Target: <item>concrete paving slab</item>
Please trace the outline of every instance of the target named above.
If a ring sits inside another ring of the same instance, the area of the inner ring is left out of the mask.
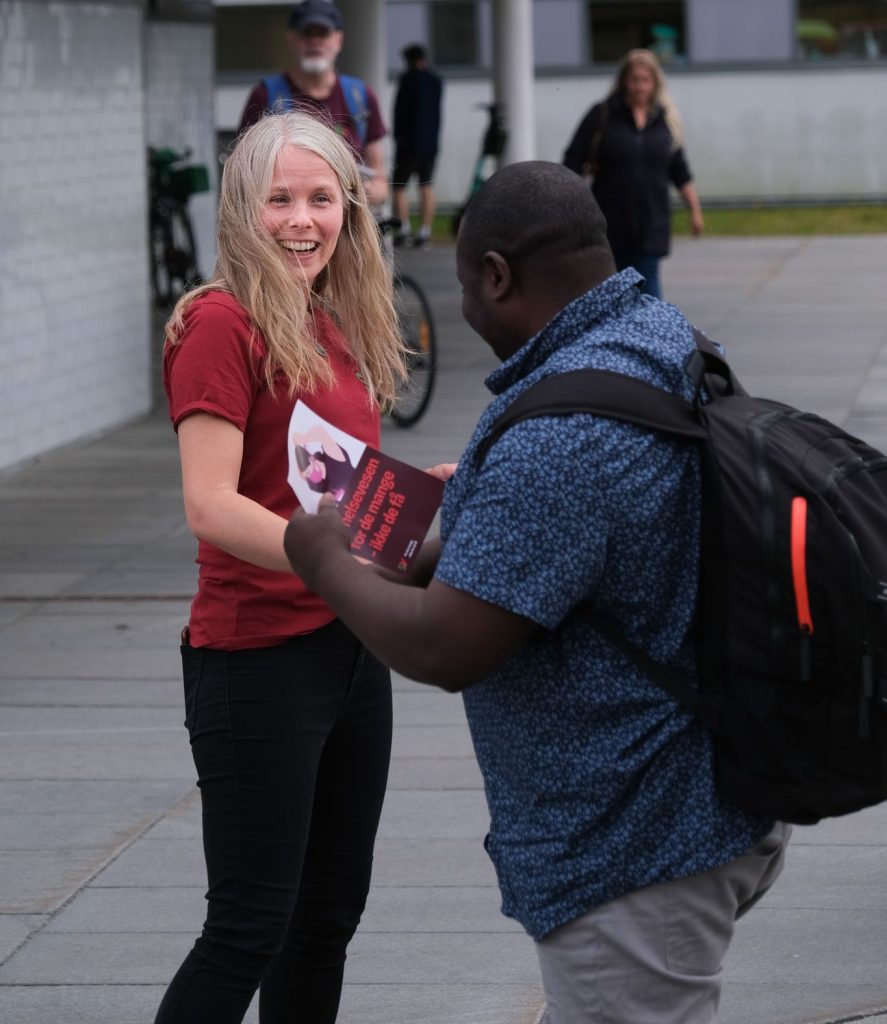
[[[159,815],[173,815],[184,789],[189,795],[193,786],[182,782],[147,778],[138,786],[133,786],[131,782],[114,778],[85,780],[71,780],[64,776],[53,779],[35,779],[28,781],[0,781],[0,815],[31,814],[38,816],[62,813],[72,808],[86,814],[111,810],[115,813],[128,812],[147,821]]]
[[[359,986],[346,981],[343,994],[341,1017],[343,1021],[359,1024],[364,1021],[407,1021],[411,1024],[527,1024],[535,1024],[542,999],[541,988],[530,984],[507,985],[494,977],[485,984],[426,985],[420,990],[412,986],[376,984]]]
[[[381,838],[394,840],[400,838],[476,838],[489,830],[489,814],[482,790],[436,792],[431,790],[390,791],[386,796],[378,833]]]
[[[63,766],[67,778],[89,781],[100,775],[114,775],[117,779],[138,783],[146,778],[180,780],[193,768],[186,742],[178,739],[184,731],[180,722],[163,730],[154,729],[148,734],[137,735],[133,730],[106,734],[86,733],[77,738],[65,737],[63,742],[56,734],[49,732],[36,733],[30,738],[18,737],[16,741],[4,743],[0,753],[0,775],[8,779],[25,781],[38,778],[57,777]],[[170,749],[173,736],[176,744],[184,749],[174,751]],[[38,741],[40,746],[31,746]]]
[[[473,755],[460,758],[421,758],[393,757],[389,771],[388,790],[393,791],[404,789],[436,789],[440,791],[483,788],[483,780]]]
[[[479,984],[491,978],[502,984],[524,985],[539,970],[534,947],[521,932],[496,932],[483,933],[471,932],[459,934],[410,932],[407,945],[395,935],[384,933],[358,933],[353,942],[353,951],[349,951],[349,984],[409,984],[411,979],[422,978],[429,984]]]
[[[72,681],[68,679],[11,679],[5,678],[0,689],[0,707],[18,706],[47,707],[166,707],[181,710],[182,683],[180,679],[156,680],[90,680]]]
[[[67,592],[81,579],[81,573],[71,573],[49,572],[44,573],[21,571],[23,572],[0,572],[0,593],[6,598],[24,598],[53,596]]]
[[[17,913],[0,912],[0,962],[6,959],[33,934],[51,921],[51,917],[47,914]]]
[[[400,730],[394,737],[392,747],[392,756],[399,757],[424,756],[432,757],[443,756],[469,756],[474,752],[465,726],[428,726],[410,726]]]
[[[480,985],[430,985],[417,992],[399,985],[353,985],[345,981],[340,1013],[340,1021],[357,1024],[368,1021],[407,1021],[414,1024],[533,1024],[538,1014],[540,995],[538,988],[528,985],[504,985],[493,981]],[[115,1024],[150,1024],[166,986],[118,986],[80,985],[37,988],[30,986],[5,986],[0,989],[0,1019],[22,1024],[41,1024],[63,1021],[67,1024],[95,1024],[106,1021]],[[257,1010],[253,1006],[245,1018],[245,1024],[258,1024]]]
[[[373,886],[483,886],[495,884],[494,870],[481,845],[480,837],[466,839],[384,838],[377,841],[373,875]],[[167,886],[172,878],[178,886],[189,888],[205,887],[205,869],[200,844],[192,837],[155,839],[147,834],[141,841],[125,850],[91,884],[96,887]]]
[[[883,846],[878,844],[844,845],[806,844],[791,842],[787,865],[777,885],[768,893],[765,907],[773,908],[878,912],[882,922],[887,923],[887,859]]]
[[[26,615],[33,609],[34,605],[26,600],[16,600],[6,596],[0,603],[0,630],[5,629],[8,625],[17,621],[23,616]]]
[[[181,677],[181,663],[178,647],[168,644],[155,650],[129,651],[123,659],[119,651],[112,649],[75,650],[46,648],[18,649],[3,649],[4,675],[16,678],[34,678],[41,679],[65,677],[77,680],[109,679],[128,680],[146,679],[167,680]]]
[[[181,933],[193,938],[200,932],[205,916],[206,904],[204,899],[205,887],[150,887],[98,888],[90,886],[52,918],[44,927],[44,934],[59,933],[114,933],[131,936],[154,932]]]
[[[763,982],[746,983],[735,981],[728,976],[720,1005],[719,1024],[851,1024],[885,1024],[887,1017],[880,1015],[884,1008],[878,987],[838,984],[822,985],[774,984]],[[859,1007],[848,1015],[848,1007]]]
[[[872,986],[884,985],[884,962],[882,943],[887,915],[883,909],[810,909],[761,905],[748,917],[748,926],[737,932],[727,965],[730,980],[748,983],[790,984],[822,986],[826,991],[833,980],[846,985]]]
[[[104,845],[75,849],[60,842],[55,849],[12,851],[0,850],[0,913],[8,915],[21,914],[50,914],[55,912],[75,893],[108,861],[108,849]]]
[[[397,936],[379,932],[370,935],[358,934],[349,950],[349,984],[408,984],[411,978],[423,977],[429,984],[466,983],[481,984],[492,975],[499,983],[520,984],[537,968],[534,949],[522,934],[506,932],[484,933],[411,933],[408,945]],[[138,942],[139,956],[114,933],[56,933],[43,930],[0,966],[0,984],[70,985],[89,977],[90,984],[117,985],[163,984],[168,981],[193,943],[193,936],[158,932],[139,934]]]
[[[151,1024],[166,986],[121,986],[81,985],[41,987],[30,985],[5,985],[0,985],[0,1020],[16,1024],[100,1024]],[[256,1024],[257,1015],[249,1024]]]
[[[0,639],[0,651],[4,648],[86,650],[104,649],[113,650],[121,662],[131,650],[141,650],[153,653],[161,644],[175,643],[179,638],[183,621],[187,621],[187,604],[176,608],[167,606],[159,610],[140,608],[139,615],[119,606],[110,608],[103,614],[85,614],[69,609],[64,615],[35,612],[9,625]]]
[[[163,887],[172,885],[189,889],[206,887],[206,873],[201,846],[194,836],[186,835],[181,838],[166,838],[156,839],[146,836],[125,850],[90,883],[94,887]]]
[[[89,887],[52,918],[29,916],[25,921],[45,925],[43,933],[102,933],[135,934],[163,932],[182,933],[193,938],[202,926],[205,912],[204,887],[145,887],[103,888]],[[361,933],[381,932],[395,934],[430,931],[443,933],[482,932],[521,932],[519,926],[499,913],[500,899],[497,886],[436,887],[432,886],[402,887],[374,887],[361,922]],[[4,937],[3,921],[0,917],[0,943]],[[26,935],[24,920],[16,934]]]

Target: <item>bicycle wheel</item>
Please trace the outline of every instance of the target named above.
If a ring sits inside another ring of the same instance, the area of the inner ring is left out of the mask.
[[[200,282],[196,261],[196,249],[192,227],[187,212],[183,206],[175,205],[157,211],[152,218],[151,231],[152,283],[156,303],[160,306],[168,306],[175,302],[187,288]]]
[[[426,410],[432,394],[436,364],[436,342],[433,321],[429,304],[420,286],[410,277],[397,274],[394,284],[394,296],[400,336],[407,349],[407,376],[399,389],[389,415],[398,426],[407,427],[416,423]]]

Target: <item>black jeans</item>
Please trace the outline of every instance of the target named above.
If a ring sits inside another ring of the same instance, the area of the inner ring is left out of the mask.
[[[208,911],[203,931],[171,983],[158,1012],[155,1024],[240,1024],[258,986],[261,1024],[333,1024],[337,1015],[347,945],[357,927],[369,888],[373,847],[386,786],[391,738],[391,692],[389,672],[337,620],[322,629],[274,647],[231,652],[182,646],[186,719],[202,797],[204,846],[208,879]]]

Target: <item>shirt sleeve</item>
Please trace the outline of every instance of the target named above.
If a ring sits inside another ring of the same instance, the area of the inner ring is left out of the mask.
[[[262,355],[250,338],[249,324],[225,304],[207,298],[196,300],[186,315],[184,332],[179,342],[166,348],[164,355],[164,385],[166,390],[170,417],[176,430],[183,419],[194,412],[206,412],[230,421],[244,432],[260,384]]]
[[[583,165],[587,163],[590,153],[592,139],[598,123],[601,111],[601,104],[595,104],[586,114],[580,123],[566,150],[562,161],[565,166],[577,173],[582,174]]]
[[[689,182],[693,180],[692,176],[684,151],[682,147],[677,147],[672,153],[670,158],[668,172],[669,178],[673,185],[679,190]]]
[[[469,492],[460,498],[457,515],[446,536],[436,575],[442,582],[530,619],[546,628],[554,628],[579,602],[590,599],[596,591],[606,558],[608,525],[597,468],[590,456],[596,431],[592,416],[574,415],[566,427],[564,418],[538,418],[514,426],[492,447]]]
[[[268,99],[267,90],[263,82],[259,82],[251,91],[245,105],[238,129],[239,134],[262,118],[267,107]]]

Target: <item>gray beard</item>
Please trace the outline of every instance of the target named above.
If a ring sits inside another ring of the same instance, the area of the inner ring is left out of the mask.
[[[324,57],[305,57],[300,62],[301,69],[304,73],[313,75],[322,74],[331,69],[331,61]]]

